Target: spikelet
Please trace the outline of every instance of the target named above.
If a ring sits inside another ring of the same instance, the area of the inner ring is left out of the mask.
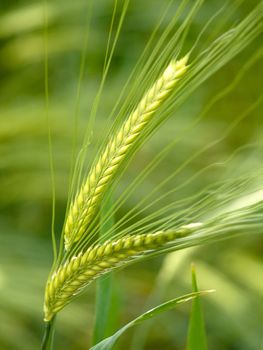
[[[64,235],[65,247],[68,251],[72,244],[80,239],[93,219],[105,193],[106,188],[108,187],[122,162],[126,156],[131,147],[135,145],[146,126],[151,119],[154,113],[167,97],[177,82],[185,73],[188,56],[178,61],[172,60],[162,75],[147,92],[142,99],[137,107],[122,125],[117,133],[111,137],[106,147],[98,159],[97,163],[92,167],[88,176],[70,207],[67,219],[66,219]]]
[[[183,226],[179,229],[175,231],[159,231],[155,233],[127,236],[115,241],[109,241],[89,248],[86,252],[82,253],[68,261],[57,270],[50,279],[47,284],[45,294],[44,315],[46,323],[51,320],[57,312],[64,308],[72,299],[76,295],[82,291],[93,280],[117,267],[122,265],[150,251],[153,251],[162,247],[167,243],[173,241],[177,238],[183,237],[192,233],[202,223],[197,223],[194,225]]]

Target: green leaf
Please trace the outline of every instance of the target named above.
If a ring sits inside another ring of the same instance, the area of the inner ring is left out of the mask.
[[[208,289],[207,291],[195,292],[176,298],[162,304],[161,304],[154,308],[144,313],[130,322],[120,329],[113,335],[105,339],[91,348],[91,350],[111,350],[114,345],[118,339],[124,332],[130,328],[143,322],[155,316],[164,312],[172,309],[179,304],[189,301],[198,296],[206,294],[210,292]]]
[[[202,310],[200,298],[197,296],[193,302],[188,333],[187,346],[187,350],[207,350],[207,342],[206,338],[205,325]],[[192,284],[193,292],[198,292],[198,289],[196,277],[195,267],[196,266],[192,265]]]

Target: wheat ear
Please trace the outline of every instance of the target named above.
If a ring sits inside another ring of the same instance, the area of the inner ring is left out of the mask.
[[[182,227],[175,231],[160,231],[155,233],[127,236],[115,241],[109,241],[89,248],[86,252],[77,254],[79,255],[72,258],[57,270],[52,276],[48,282],[46,288],[45,297],[44,312],[45,316],[44,320],[47,322],[51,320],[57,312],[64,308],[69,303],[73,297],[83,290],[89,283],[103,274],[130,261],[139,256],[151,251],[158,249],[167,243],[173,241],[177,238],[183,237],[192,233],[200,223],[196,223]]]
[[[98,159],[97,163],[93,166],[87,178],[70,207],[64,230],[65,248],[69,249],[72,244],[80,239],[86,230],[100,204],[106,188],[110,183],[129,150],[133,146],[138,142],[140,136],[156,110],[167,97],[181,76],[185,73],[188,56],[178,61],[172,60],[161,76],[146,93],[136,108],[122,125],[116,134],[111,137],[106,147]]]

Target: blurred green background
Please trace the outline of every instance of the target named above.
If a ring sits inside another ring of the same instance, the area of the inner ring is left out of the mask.
[[[17,1],[1,0],[0,9],[0,216],[0,349],[39,349],[43,329],[42,308],[45,282],[52,262],[51,227],[51,192],[44,84],[44,55],[43,2],[21,0]],[[250,350],[260,349],[263,343],[262,330],[263,319],[262,238],[249,235],[202,247],[194,248],[131,266],[114,274],[115,284],[114,296],[116,305],[111,322],[115,329],[137,316],[148,307],[191,290],[190,263],[195,261],[200,288],[215,288],[217,293],[203,299],[204,311],[207,327],[209,349]],[[68,1],[54,0],[47,3],[49,21],[48,34],[50,124],[52,132],[56,187],[56,231],[58,236],[63,222],[66,204],[72,145],[72,137],[81,58],[85,44],[90,8],[89,1]],[[132,194],[118,213],[119,218],[132,208],[198,149],[221,137],[229,123],[258,99],[262,89],[262,62],[258,60],[244,74],[234,89],[212,107],[203,120],[183,137],[162,162]],[[194,159],[164,187],[156,193],[156,197],[192,177],[197,172],[213,163],[223,162],[236,150],[245,145],[251,145],[239,151],[232,163],[229,172],[227,166],[209,168],[165,201],[179,199],[192,194],[234,172],[238,174],[252,169],[259,170],[263,160],[260,145],[262,135],[262,103],[237,125],[223,140]],[[130,4],[118,44],[112,62],[96,124],[96,138],[100,138],[103,123],[112,109],[125,81],[143,49],[167,1],[133,0]],[[180,136],[202,111],[211,98],[232,82],[260,45],[260,38],[200,87],[179,110],[177,118],[170,119],[143,148],[122,178],[116,193],[121,192],[155,155],[176,137]],[[81,131],[87,126],[87,117],[100,80],[113,8],[113,2],[100,0],[93,4],[79,107]],[[190,306],[186,304],[125,335],[118,348],[147,349],[185,349]],[[77,300],[62,311],[57,323],[56,349],[88,349],[94,318],[94,284]],[[186,44],[190,46],[216,9],[222,6],[221,0],[206,1],[193,23]],[[234,23],[244,16],[258,1],[230,1],[227,5],[242,4],[230,15],[229,24]],[[163,30],[169,22],[163,22]]]

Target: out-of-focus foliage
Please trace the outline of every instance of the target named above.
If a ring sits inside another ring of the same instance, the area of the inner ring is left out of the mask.
[[[51,191],[44,84],[44,2],[2,0],[0,7],[0,260],[0,349],[38,349],[42,334],[42,307],[45,281],[52,261],[51,232]],[[155,170],[141,183],[118,213],[119,217],[132,208],[197,151],[216,140],[220,141],[192,160],[164,187],[156,193],[156,198],[172,188],[187,182],[166,200],[180,199],[192,195],[217,181],[234,178],[258,168],[258,164],[262,163],[262,103],[249,112],[225,137],[221,139],[230,122],[246,111],[259,98],[262,85],[262,57],[248,65],[252,53],[257,52],[260,42],[258,38],[252,45],[209,80],[179,109],[176,118],[171,118],[143,148],[122,178],[115,194],[121,193],[138,173],[170,142],[176,138],[180,139]],[[188,276],[190,263],[194,260],[198,270],[200,290],[214,288],[218,291],[203,303],[208,335],[208,347],[214,350],[232,349],[251,350],[260,348],[262,341],[263,307],[262,261],[263,251],[262,237],[247,236],[170,255],[132,266],[117,274],[122,304],[121,325],[141,313],[145,304],[155,305],[159,302],[192,290]],[[47,1],[49,20],[48,26],[49,88],[49,111],[52,134],[56,188],[56,230],[59,235],[64,217],[68,190],[71,155],[73,144],[72,132],[76,113],[80,116],[79,141],[88,122],[86,117],[91,108],[91,103],[99,86],[113,7],[113,1],[94,1],[89,24],[90,1]],[[94,132],[96,143],[100,139],[105,121],[153,29],[166,1],[134,0],[130,5],[112,62]],[[185,306],[127,335],[120,348],[130,346],[134,349],[180,349],[185,347],[189,307]],[[94,306],[94,286],[60,314],[57,326],[56,349],[86,349],[91,338]],[[222,4],[221,0],[206,1],[194,22],[186,43],[190,47],[208,20]],[[215,95],[233,83],[233,89],[214,104],[195,128],[189,127]],[[230,23],[247,13],[258,1],[238,1],[241,5],[233,12]],[[87,41],[86,62],[82,81],[79,107],[76,102],[82,53]],[[93,144],[90,144],[88,156],[93,157]],[[256,172],[253,186],[257,187],[258,178]],[[88,22],[90,27],[89,35],[86,39]],[[195,177],[202,168],[207,170]]]

